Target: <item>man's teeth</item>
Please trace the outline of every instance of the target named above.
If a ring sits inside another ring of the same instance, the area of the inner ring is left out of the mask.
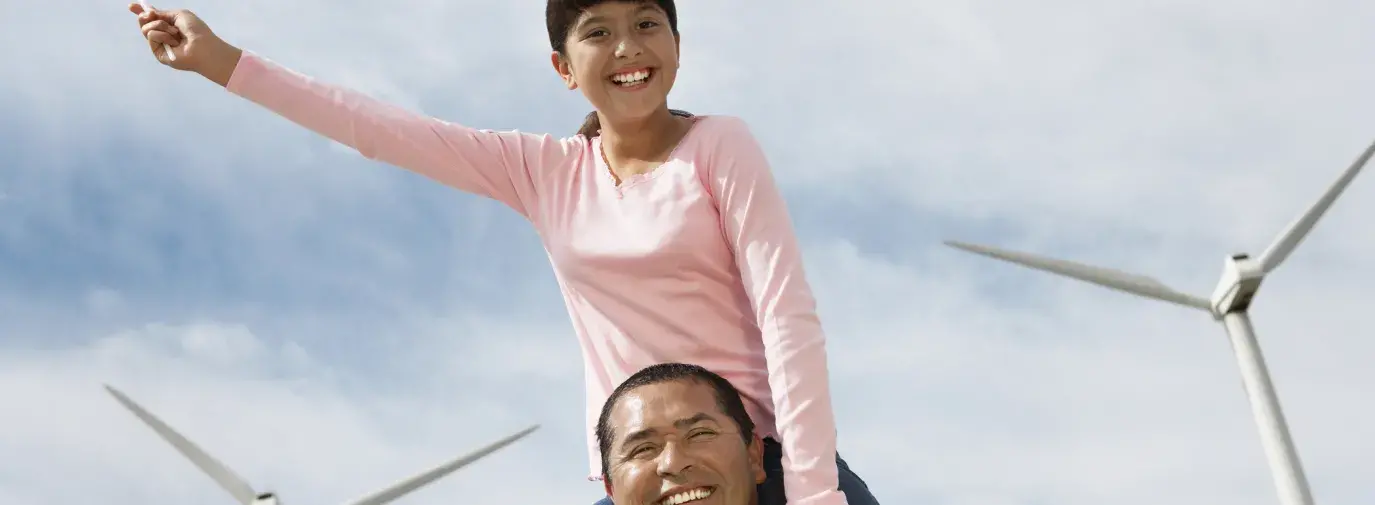
[[[624,74],[613,75],[612,80],[622,85],[633,85],[642,82],[648,78],[651,73],[647,70],[638,71]]]
[[[710,488],[700,488],[698,489],[683,492],[672,495],[662,501],[662,505],[678,505],[689,502],[703,499],[711,495],[712,492]]]

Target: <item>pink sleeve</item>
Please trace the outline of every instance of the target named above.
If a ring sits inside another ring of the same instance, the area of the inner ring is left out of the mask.
[[[709,167],[709,186],[715,196],[727,238],[732,245],[743,283],[755,310],[762,335],[783,455],[784,483],[789,505],[846,505],[845,497],[838,489],[835,424],[831,405],[825,340],[815,308],[815,301],[805,277],[799,248],[783,198],[774,181],[765,155],[742,119],[718,116],[707,119],[722,122]]]
[[[571,141],[561,141],[548,135],[480,130],[417,114],[372,98],[355,91],[323,83],[245,51],[227,85],[229,91],[266,108],[286,119],[358,151],[362,156],[410,170],[457,189],[501,201],[529,219],[536,219],[537,187],[533,180],[548,166],[563,163],[572,153]]]

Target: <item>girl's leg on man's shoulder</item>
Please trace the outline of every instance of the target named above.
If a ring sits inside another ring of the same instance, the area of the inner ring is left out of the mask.
[[[771,438],[766,438],[764,450],[764,466],[767,477],[766,482],[758,486],[759,505],[786,505],[786,499],[782,476],[781,445]],[[880,505],[864,481],[850,469],[849,465],[837,455],[837,465],[840,491],[845,494],[848,505]]]
[[[880,505],[873,495],[864,481],[850,469],[849,465],[838,455],[837,459],[839,483],[839,489],[845,494],[847,505]]]
[[[606,497],[596,502],[594,505],[614,505],[614,504],[610,497]]]
[[[763,465],[766,475],[766,482],[757,485],[758,505],[786,505],[786,499],[783,482],[782,453],[781,444],[771,438],[764,438]]]

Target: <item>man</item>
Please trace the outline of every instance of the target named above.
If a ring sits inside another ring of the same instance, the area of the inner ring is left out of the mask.
[[[614,390],[603,407],[595,431],[601,454],[601,467],[607,494],[616,505],[760,505],[760,493],[777,493],[780,504],[782,489],[765,489],[765,444],[757,435],[738,392],[727,380],[699,366],[676,363],[649,366],[634,374]]]

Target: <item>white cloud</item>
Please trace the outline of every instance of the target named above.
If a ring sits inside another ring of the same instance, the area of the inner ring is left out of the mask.
[[[682,5],[685,53],[676,106],[745,116],[767,146],[799,216],[871,216],[842,226],[803,217],[798,222],[828,332],[843,454],[887,503],[1006,504],[1248,504],[1275,500],[1223,331],[1207,317],[963,255],[938,244],[958,237],[1150,273],[1186,290],[1207,293],[1226,253],[1261,250],[1375,135],[1366,116],[1375,74],[1364,65],[1372,7],[1354,0],[1284,3],[878,2],[841,8],[835,2],[700,2]],[[406,502],[593,502],[598,486],[583,481],[582,384],[576,344],[537,238],[504,208],[365,161],[193,77],[156,68],[121,3],[68,1],[56,14],[9,16],[0,29],[0,153],[0,395],[9,405],[0,434],[0,502],[19,504],[223,501],[217,489],[102,393],[101,381],[117,385],[256,481],[276,486],[291,503],[340,501],[537,421],[544,430]],[[249,1],[188,3],[225,37],[293,67],[430,113],[484,127],[571,133],[588,107],[550,73],[538,3],[414,0],[387,3]],[[1375,500],[1364,459],[1375,446],[1375,410],[1360,400],[1374,379],[1366,318],[1375,242],[1363,220],[1375,210],[1370,174],[1358,180],[1281,273],[1269,280],[1254,310],[1257,327],[1320,504]]]

